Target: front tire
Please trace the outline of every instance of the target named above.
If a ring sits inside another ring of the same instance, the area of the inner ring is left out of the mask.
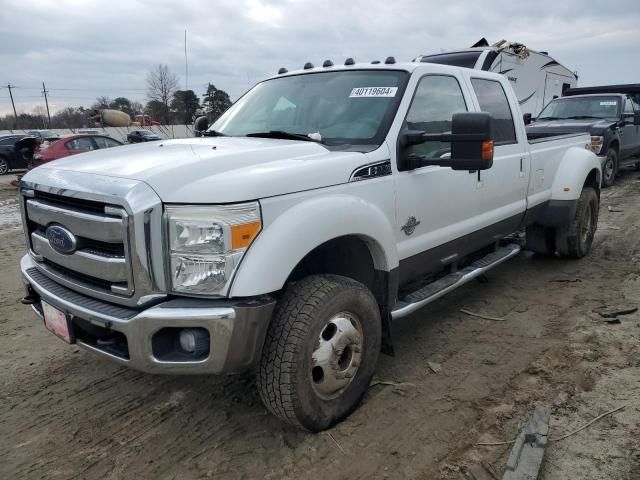
[[[581,258],[585,256],[589,253],[597,227],[599,208],[599,201],[598,196],[594,188],[586,187],[582,191],[577,206],[575,216],[570,225],[566,227],[558,229],[556,235],[556,245],[558,253],[563,257],[574,258]]]
[[[379,308],[373,295],[364,285],[351,279],[335,275],[312,275],[288,286],[277,306],[265,340],[257,380],[260,397],[269,411],[284,421],[301,428],[315,432],[327,429],[344,419],[357,407],[367,390],[375,369],[381,345],[381,322]]]
[[[612,186],[614,182],[618,167],[618,162],[617,153],[615,149],[609,147],[607,154],[602,170],[603,177],[602,180],[602,184],[603,188],[606,188]]]
[[[4,175],[8,173],[9,171],[9,166],[7,160],[4,158],[0,158],[0,175]]]

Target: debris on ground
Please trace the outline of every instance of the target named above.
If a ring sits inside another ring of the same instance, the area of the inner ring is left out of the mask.
[[[618,213],[623,213],[624,211],[625,210],[615,208],[610,206],[608,206],[607,209],[609,212]]]
[[[602,307],[592,310],[604,318],[615,318],[620,315],[626,315],[634,313],[639,310],[637,306],[616,306],[612,307],[606,306],[607,307]]]
[[[487,320],[496,321],[505,321],[505,319],[488,315],[476,313],[469,310],[462,308],[464,309],[460,309],[460,312],[470,316],[472,316],[480,318]]]
[[[533,480],[537,478],[541,467],[548,439],[549,424],[550,416],[550,408],[544,405],[537,405],[527,424],[517,438],[507,461],[505,473],[502,480]]]
[[[433,373],[439,374],[442,370],[442,366],[438,363],[428,361],[427,364],[430,369]]]

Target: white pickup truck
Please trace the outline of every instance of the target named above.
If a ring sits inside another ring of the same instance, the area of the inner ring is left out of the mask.
[[[37,167],[23,177],[20,190],[27,253],[20,262],[26,293],[22,303],[30,304],[53,334],[122,364],[150,373],[185,374],[224,374],[256,369],[258,390],[267,408],[281,419],[313,432],[330,427],[354,411],[368,388],[380,352],[392,352],[390,324],[528,248],[542,254],[581,258],[589,252],[598,219],[601,167],[586,133],[528,141],[515,94],[504,76],[481,71],[427,63],[397,63],[390,57],[385,63],[305,66],[305,70],[281,73],[254,86],[199,138],[158,141],[83,154]]]

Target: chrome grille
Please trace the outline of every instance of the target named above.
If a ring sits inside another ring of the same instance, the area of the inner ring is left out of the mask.
[[[130,297],[135,292],[129,252],[129,235],[128,216],[124,208],[99,202],[35,191],[31,198],[26,199],[25,208],[29,246],[35,259],[40,262],[40,267],[51,277],[65,285],[106,294]],[[53,248],[45,234],[46,227],[52,224],[59,224],[74,234],[77,241],[77,248],[72,254],[60,253]]]

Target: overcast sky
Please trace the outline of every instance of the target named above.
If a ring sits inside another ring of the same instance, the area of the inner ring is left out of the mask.
[[[229,93],[233,100],[262,78],[273,75],[281,65],[291,70],[301,68],[306,60],[318,65],[326,58],[341,62],[349,55],[362,62],[394,55],[398,61],[408,61],[418,55],[468,47],[484,36],[492,43],[501,39],[521,42],[535,50],[548,51],[559,62],[578,73],[580,86],[613,83],[640,83],[640,0],[597,1],[591,0],[540,0],[528,2],[413,0],[290,0],[286,1],[236,0],[229,1],[149,0],[70,1],[66,0],[0,0],[0,85],[15,84],[14,97],[18,111],[31,111],[36,105],[43,105],[42,82],[46,82],[52,111],[67,106],[89,106],[100,95],[145,101],[145,75],[157,63],[167,64],[180,78],[181,88],[185,87],[184,33],[187,29],[188,87],[201,96],[208,81]],[[8,89],[0,88],[0,113],[11,112]]]

